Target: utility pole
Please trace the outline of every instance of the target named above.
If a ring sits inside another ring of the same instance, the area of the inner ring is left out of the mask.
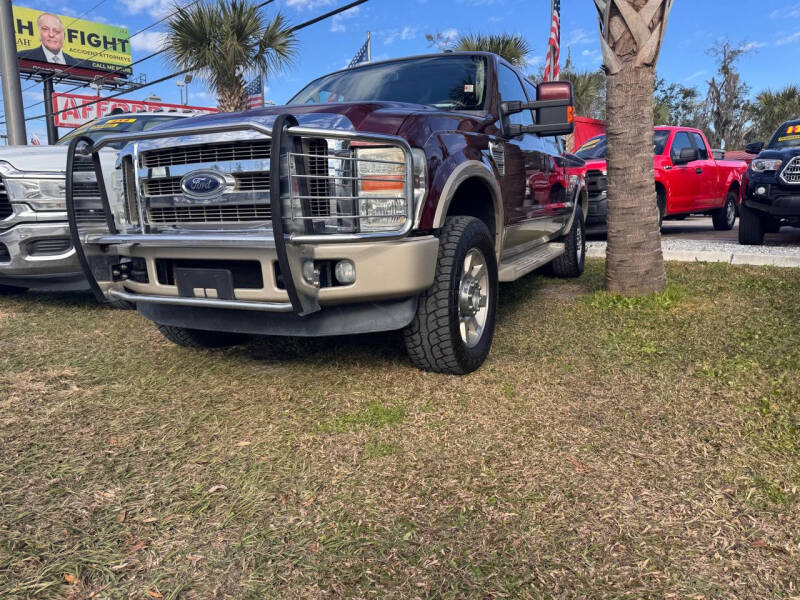
[[[48,144],[53,145],[58,141],[58,130],[54,122],[53,94],[54,90],[52,77],[45,76],[43,80],[43,91],[45,107],[46,121]]]
[[[17,56],[13,14],[11,0],[0,0],[0,77],[2,82],[5,117],[9,144],[14,145],[26,145],[27,139]]]

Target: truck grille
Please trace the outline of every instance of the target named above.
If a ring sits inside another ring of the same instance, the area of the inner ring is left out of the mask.
[[[4,180],[0,177],[0,219],[4,219],[8,217],[13,213],[12,209],[8,195],[6,191]]]
[[[598,196],[607,190],[607,176],[603,174],[603,172],[599,170],[589,170],[586,174],[587,191],[590,198]]]
[[[51,238],[49,239],[39,239],[33,241],[28,244],[28,251],[31,256],[52,255],[62,254],[70,249],[72,245],[70,238]]]
[[[271,144],[269,139],[253,140],[171,148],[143,152],[140,159],[141,166],[147,168],[200,163],[207,163],[246,160],[265,160],[270,158],[270,152]]]
[[[183,192],[181,188],[181,177],[170,177],[166,178],[150,179],[144,181],[142,187],[143,196],[180,196]],[[257,191],[269,193],[270,174],[267,172],[255,172],[251,173],[238,173],[233,175],[236,182],[235,191]]]
[[[783,170],[781,174],[781,179],[788,184],[800,184],[800,156],[796,156],[790,161]]]
[[[149,208],[148,213],[148,219],[151,224],[201,223],[219,223],[265,221],[271,220],[271,207],[267,204],[235,204],[237,205],[203,206],[156,208]]]

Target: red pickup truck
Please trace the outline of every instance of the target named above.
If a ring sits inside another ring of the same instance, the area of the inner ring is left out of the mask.
[[[718,230],[730,230],[733,226],[741,193],[743,175],[748,166],[742,161],[715,160],[705,135],[699,130],[685,127],[659,126],[654,128],[654,173],[660,219],[685,216],[692,213],[708,214],[712,216],[714,228]],[[606,135],[600,135],[589,139],[575,154],[586,161],[586,182],[589,195],[589,213],[586,227],[605,227],[607,211],[606,176]]]

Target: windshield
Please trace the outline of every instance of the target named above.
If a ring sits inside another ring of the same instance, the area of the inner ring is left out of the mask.
[[[769,143],[768,149],[781,149],[793,147],[800,147],[800,121],[786,122],[778,128]]]
[[[378,64],[330,74],[311,83],[290,100],[289,104],[316,104],[332,102],[388,101],[421,104],[443,109],[474,110],[483,110],[486,90],[487,61],[483,56],[445,55],[445,56],[414,59]]]
[[[606,136],[603,135],[592,138],[583,144],[575,154],[584,160],[589,159],[604,159],[606,156]],[[654,133],[654,155],[659,155],[663,154],[669,135],[669,130],[656,130]]]
[[[95,141],[112,134],[138,132],[150,130],[160,124],[171,121],[181,117],[174,115],[168,115],[146,114],[137,115],[111,116],[100,118],[84,125],[60,139],[57,144],[67,146],[74,137],[85,135]],[[123,145],[114,143],[110,146],[119,149]]]

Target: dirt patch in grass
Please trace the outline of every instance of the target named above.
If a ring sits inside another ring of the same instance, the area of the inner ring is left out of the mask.
[[[479,372],[461,378],[422,373],[409,366],[397,335],[308,340],[264,340],[226,351],[190,351],[169,345],[136,313],[104,310],[82,295],[34,295],[0,299],[0,312],[5,313],[0,371],[0,595],[4,598],[609,598],[791,598],[800,590],[800,333],[796,325],[800,275],[791,270],[672,264],[668,292],[635,303],[601,293],[602,263],[592,262],[579,282],[557,282],[536,275],[502,288],[498,331],[490,358]]]

